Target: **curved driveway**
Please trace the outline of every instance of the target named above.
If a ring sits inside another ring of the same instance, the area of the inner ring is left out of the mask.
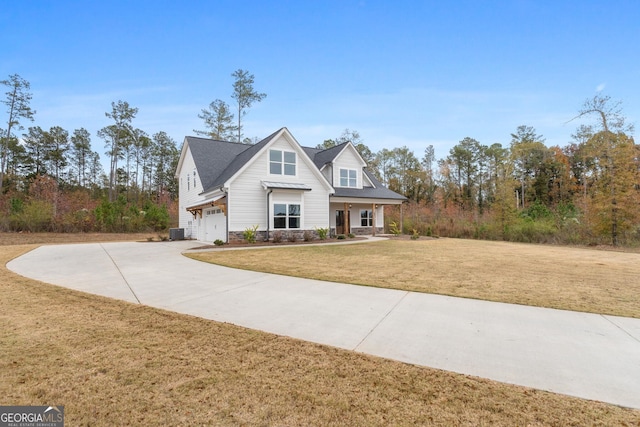
[[[514,305],[402,291],[325,282],[231,269],[195,261],[180,255],[184,251],[200,244],[191,241],[155,243],[103,243],[42,246],[8,263],[8,268],[21,275],[73,289],[287,336],[397,360],[640,409],[640,319],[634,319]]]

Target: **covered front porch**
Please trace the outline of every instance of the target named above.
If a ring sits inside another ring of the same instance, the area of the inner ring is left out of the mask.
[[[353,234],[356,235],[369,235],[373,236],[384,233],[384,205],[392,205],[401,204],[403,201],[395,200],[352,198],[336,198],[330,198],[330,231],[332,236]]]

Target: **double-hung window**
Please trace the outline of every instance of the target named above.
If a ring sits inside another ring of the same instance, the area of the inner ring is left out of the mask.
[[[274,229],[299,229],[301,226],[301,211],[300,204],[283,204],[276,203],[274,206]]]
[[[357,171],[354,169],[344,169],[340,168],[340,187],[357,187]]]
[[[373,224],[373,219],[372,210],[360,210],[361,224],[362,227],[371,227]]]
[[[296,153],[294,152],[271,149],[269,153],[269,173],[275,175],[281,175],[296,176]]]

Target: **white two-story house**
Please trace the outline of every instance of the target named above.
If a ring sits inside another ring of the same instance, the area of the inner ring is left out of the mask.
[[[332,235],[343,234],[374,234],[382,232],[384,224],[383,205],[400,204],[407,198],[386,188],[367,171],[365,162],[350,142],[324,150],[302,147],[285,127],[253,145],[193,137],[185,137],[175,177],[179,180],[179,227],[185,229],[185,237],[207,242],[218,240],[225,242],[242,240],[244,231],[257,226],[258,240],[272,239],[274,233],[294,234],[300,239],[306,230],[315,233],[321,228],[330,229]]]

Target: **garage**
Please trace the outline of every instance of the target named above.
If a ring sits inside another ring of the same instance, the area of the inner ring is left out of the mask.
[[[203,240],[207,242],[213,242],[218,239],[224,242],[226,241],[226,217],[221,208],[217,207],[216,208],[206,209],[204,212],[204,238]]]

